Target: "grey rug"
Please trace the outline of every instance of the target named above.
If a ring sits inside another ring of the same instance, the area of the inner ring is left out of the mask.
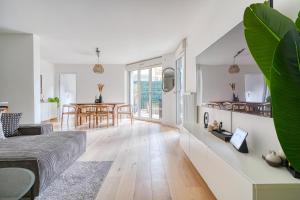
[[[50,186],[46,188],[46,190],[41,193],[35,200],[94,200],[102,184],[112,165],[112,161],[108,161],[98,162],[94,161],[84,162],[77,161],[69,168],[56,179]]]

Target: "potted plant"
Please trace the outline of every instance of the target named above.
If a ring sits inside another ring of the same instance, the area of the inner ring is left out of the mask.
[[[96,86],[98,86],[99,93],[100,93],[98,101],[98,103],[103,103],[102,93],[104,88],[104,84],[102,83],[100,83]]]
[[[57,97],[53,97],[55,98],[48,98],[48,102],[55,103],[57,103],[57,107],[59,107],[60,103],[60,99]]]
[[[290,19],[271,7],[266,3],[260,3],[258,4],[253,4],[246,8],[244,15],[245,38],[251,53],[263,74],[270,90],[272,102],[272,113],[278,139],[289,163],[289,169],[294,169],[293,173],[300,172],[300,31],[300,12],[298,18],[295,23]]]

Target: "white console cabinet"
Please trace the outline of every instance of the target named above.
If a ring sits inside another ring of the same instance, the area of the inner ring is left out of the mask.
[[[180,143],[182,148],[200,174],[206,182],[218,200],[296,200],[300,199],[300,180],[293,178],[285,168],[273,168],[269,166],[262,160],[260,156],[253,153],[251,151],[247,154],[240,153],[229,143],[224,142],[205,130],[195,125],[187,125],[181,130]]]
[[[57,118],[58,112],[57,103],[56,103],[44,102],[46,103],[41,103],[41,121],[46,121]]]

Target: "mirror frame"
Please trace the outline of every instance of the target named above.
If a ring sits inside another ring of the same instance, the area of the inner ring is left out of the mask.
[[[168,92],[172,91],[175,87],[175,79],[176,75],[175,73],[175,69],[171,67],[169,67],[165,68],[162,72],[162,91],[164,92]],[[174,72],[173,85],[174,86],[170,89],[169,90],[165,89],[165,87],[163,86],[165,86],[164,82],[165,84],[164,78],[165,80],[165,72],[168,70],[170,70]]]

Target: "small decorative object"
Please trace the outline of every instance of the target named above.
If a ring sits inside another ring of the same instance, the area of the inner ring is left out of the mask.
[[[214,124],[209,125],[208,128],[209,133],[210,132],[215,131],[219,129],[219,125],[217,121],[215,119],[213,123]]]
[[[100,83],[98,84],[98,88],[100,95],[99,96],[98,103],[102,103],[103,102],[102,95],[103,90],[104,86],[104,84]]]
[[[99,103],[99,100],[97,96],[95,96],[95,103]]]
[[[209,113],[207,112],[205,112],[204,115],[204,127],[207,128],[208,128],[209,117]]]
[[[229,83],[230,86],[233,93],[233,100],[232,98],[233,102],[238,102],[239,100],[238,95],[235,94],[236,84],[234,83]]]
[[[100,74],[104,73],[104,69],[103,65],[102,65],[99,63],[100,51],[97,47],[96,49],[96,54],[98,58],[98,63],[94,65],[93,69],[94,73],[99,73]]]
[[[265,155],[262,155],[262,157],[270,166],[274,167],[278,167],[282,166],[282,160],[280,156],[275,153],[277,152],[273,151],[269,151],[269,153]]]
[[[45,102],[45,98],[43,94],[40,94],[40,102],[43,103]]]

